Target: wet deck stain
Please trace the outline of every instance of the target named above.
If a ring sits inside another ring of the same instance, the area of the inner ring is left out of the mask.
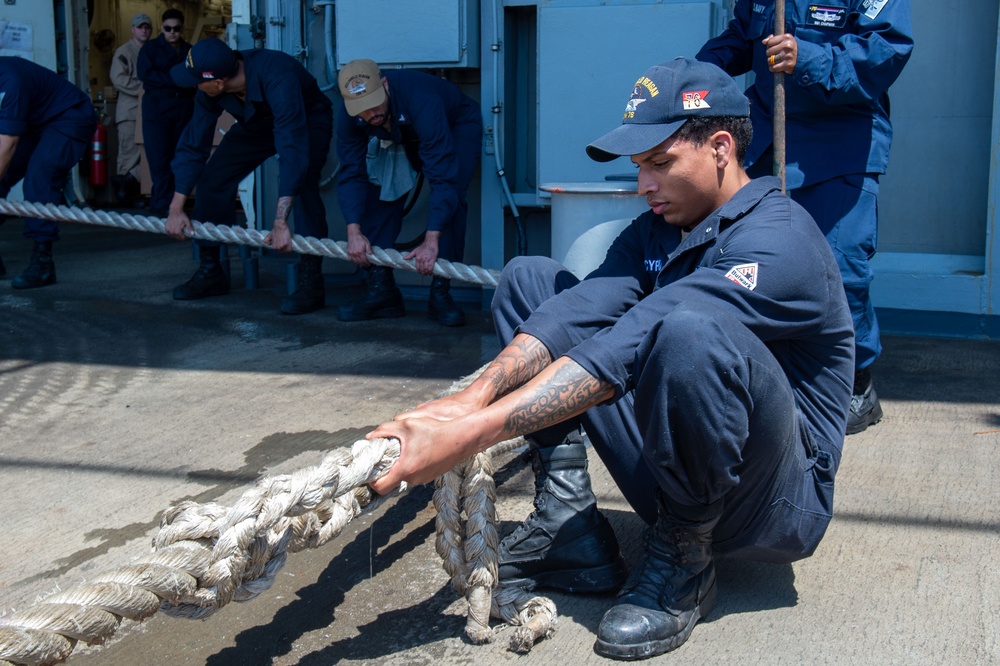
[[[245,464],[238,469],[230,470],[207,469],[189,471],[185,475],[189,481],[210,485],[200,493],[178,497],[172,502],[190,501],[201,503],[213,502],[235,489],[248,486],[267,474],[270,468],[304,453],[315,452],[325,453],[334,449],[351,446],[375,426],[343,429],[335,432],[307,431],[297,433],[279,432],[268,436],[245,453]],[[87,541],[97,541],[96,545],[79,550],[69,556],[57,560],[55,567],[17,582],[16,586],[60,576],[136,539],[142,539],[159,525],[160,518],[158,514],[149,521],[133,523],[118,528],[92,530],[85,533]],[[314,464],[319,464],[323,456],[317,456]]]

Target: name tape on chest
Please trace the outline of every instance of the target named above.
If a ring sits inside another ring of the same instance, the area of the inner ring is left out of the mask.
[[[842,7],[836,7],[821,5],[810,5],[805,16],[805,24],[812,27],[833,28],[842,28],[846,25],[847,19],[847,9]]]

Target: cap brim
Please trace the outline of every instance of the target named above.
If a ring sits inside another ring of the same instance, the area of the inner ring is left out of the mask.
[[[179,63],[171,68],[170,73],[172,79],[177,86],[186,88],[191,87],[195,87],[205,80],[186,67],[185,63]]]
[[[598,162],[607,162],[622,156],[631,156],[643,153],[656,147],[670,137],[686,122],[686,118],[671,123],[655,124],[646,124],[630,123],[624,124],[595,141],[586,147],[586,152],[591,159]]]
[[[346,97],[344,99],[346,109],[349,115],[353,117],[359,115],[364,111],[374,108],[382,104],[386,99],[386,95],[385,88],[379,84],[379,87],[363,97],[354,99]]]

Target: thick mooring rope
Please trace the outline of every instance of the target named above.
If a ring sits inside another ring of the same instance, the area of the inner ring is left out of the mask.
[[[154,217],[52,204],[43,204],[12,200],[0,199],[0,213],[15,216],[83,223],[165,234],[165,220]],[[263,241],[267,234],[257,230],[192,221],[194,229],[193,238],[258,247],[267,247]],[[499,271],[438,259],[434,268],[434,275],[495,288],[499,275]],[[292,246],[295,252],[348,260],[347,242],[292,235]],[[373,247],[369,260],[374,264],[416,272],[415,261],[403,259],[403,254],[395,250]]]
[[[384,498],[370,492],[365,485],[379,476],[398,458],[399,448],[395,439],[356,442],[350,450],[340,449],[327,453],[320,465],[289,474],[263,478],[229,509],[216,504],[183,503],[165,512],[151,553],[122,568],[110,571],[72,589],[45,598],[32,607],[0,618],[0,664],[57,664],[67,659],[78,641],[101,645],[117,631],[122,617],[141,621],[160,610],[174,616],[193,618],[206,617],[231,601],[247,601],[270,587],[290,550],[294,551],[323,544],[340,533],[351,519],[376,507]]]
[[[140,621],[160,611],[175,617],[205,618],[232,601],[248,601],[269,588],[287,559],[287,553],[320,546],[337,536],[352,519],[377,507],[385,498],[371,492],[367,484],[385,472],[399,456],[399,442],[390,438],[356,442],[351,448],[330,451],[318,466],[261,479],[231,507],[185,502],[166,510],[151,553],[70,590],[49,596],[30,608],[0,618],[0,665],[55,664],[67,660],[77,643],[102,644],[117,632],[122,618]],[[490,615],[518,627],[510,638],[510,650],[525,652],[555,629],[555,605],[551,600],[514,588],[498,586],[495,490],[491,455],[524,443],[514,439],[467,460],[436,481],[434,503],[439,512],[436,546],[455,589],[470,602],[466,633],[474,643],[491,642]],[[467,518],[464,533],[460,524],[463,509]]]

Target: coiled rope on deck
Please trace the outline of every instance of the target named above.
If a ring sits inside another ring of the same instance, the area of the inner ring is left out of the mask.
[[[263,477],[229,508],[213,503],[183,502],[165,511],[150,553],[125,566],[100,575],[68,591],[46,597],[30,608],[0,618],[0,665],[55,664],[67,660],[78,642],[101,645],[116,633],[123,618],[140,621],[160,611],[175,617],[205,618],[232,601],[248,601],[271,587],[289,552],[318,547],[340,534],[352,519],[375,508],[384,500],[366,485],[383,474],[399,457],[399,443],[394,438],[356,441],[351,448],[328,452],[319,465],[287,474]],[[465,461],[436,481],[434,504],[438,509],[436,546],[455,589],[470,603],[466,633],[474,643],[490,642],[495,634],[489,626],[490,615],[518,627],[510,638],[510,650],[525,652],[555,629],[555,604],[518,588],[498,586],[495,489],[491,456],[524,443],[513,439]],[[460,517],[464,510],[467,521],[463,531]]]
[[[156,233],[165,234],[165,220],[155,217],[53,204],[44,204],[4,199],[0,199],[0,213],[14,216],[83,223]],[[194,229],[193,238],[258,247],[267,247],[263,240],[268,234],[257,230],[192,221]],[[434,268],[434,275],[485,286],[496,287],[500,271],[438,259]],[[295,252],[348,260],[347,242],[292,235],[292,247]],[[369,260],[374,264],[416,272],[415,261],[403,259],[403,254],[396,250],[373,247]]]

